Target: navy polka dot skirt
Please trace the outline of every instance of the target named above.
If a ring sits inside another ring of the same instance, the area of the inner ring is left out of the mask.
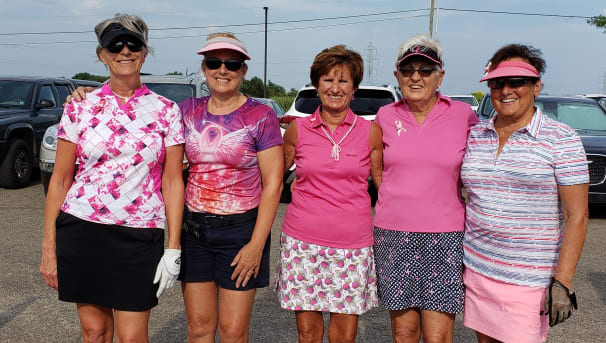
[[[463,239],[463,232],[432,233],[423,233],[386,230],[376,227],[374,231],[375,247],[375,260],[378,283],[378,294],[383,306],[389,310],[401,310],[412,308],[447,313],[459,313],[463,311],[464,297],[464,288],[462,280],[463,265],[462,261],[463,255],[462,245]]]

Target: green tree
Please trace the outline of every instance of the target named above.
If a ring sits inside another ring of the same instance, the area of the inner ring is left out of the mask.
[[[473,95],[476,99],[478,102],[482,102],[481,101],[484,95],[484,93],[480,91],[476,91],[478,92],[474,92],[470,94]]]
[[[89,80],[99,82],[103,82],[110,78],[108,77],[110,76],[103,76],[95,75],[85,72],[80,72],[82,73],[78,73],[73,76],[72,75],[72,79]]]
[[[285,88],[272,82],[273,81],[268,81],[267,87],[268,89],[267,95],[268,97],[272,97],[285,96],[286,94]]]
[[[286,95],[290,97],[295,97],[298,91],[297,89],[293,88],[291,88]]]
[[[170,72],[165,75],[184,75],[183,73],[176,71],[172,71],[174,72]]]
[[[240,91],[244,94],[251,97],[263,97],[263,81],[259,78],[255,76],[249,80],[244,79],[240,87]]]
[[[597,15],[599,16],[595,16],[587,20],[587,23],[591,25],[591,26],[595,26],[597,28],[601,28],[606,29],[606,16],[602,15]],[[606,30],[603,32],[606,33]]]

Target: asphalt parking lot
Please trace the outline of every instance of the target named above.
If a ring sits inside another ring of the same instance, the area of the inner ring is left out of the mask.
[[[45,285],[38,271],[42,233],[44,202],[42,187],[39,180],[34,180],[27,188],[16,190],[0,189],[0,291],[0,342],[81,342],[78,318],[73,304],[59,302],[55,291]],[[570,320],[550,331],[548,342],[605,342],[606,332],[606,207],[591,208],[591,218],[583,255],[578,268],[575,283],[580,310],[576,312]],[[272,288],[268,288],[258,291],[251,323],[251,342],[296,342],[296,331],[293,313],[280,309]],[[180,289],[177,285],[162,296],[160,303],[152,312],[150,327],[151,342],[183,342],[187,340],[185,315]],[[389,316],[385,310],[378,308],[360,317],[357,342],[391,342]],[[279,230],[286,208],[286,204],[281,204],[272,231],[272,260],[277,259]],[[455,342],[475,342],[475,335],[463,326],[459,315],[455,328]]]

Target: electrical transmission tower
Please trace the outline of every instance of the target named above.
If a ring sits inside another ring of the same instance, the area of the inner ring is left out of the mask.
[[[366,53],[367,73],[368,77],[367,78],[367,83],[372,84],[374,81],[374,75],[375,75],[377,71],[374,65],[374,62],[378,60],[376,47],[373,46],[372,42],[369,42],[368,47],[364,49]]]

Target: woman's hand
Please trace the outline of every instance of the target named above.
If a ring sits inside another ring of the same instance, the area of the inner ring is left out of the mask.
[[[72,94],[67,96],[63,106],[64,107],[73,100],[79,101],[85,99],[86,97],[86,93],[92,92],[95,88],[93,87],[87,86],[89,87],[83,87],[81,86],[77,88],[71,93]]]
[[[58,286],[57,275],[57,266],[56,249],[54,244],[46,244],[43,242],[41,263],[40,264],[40,272],[46,284],[51,287],[57,290]]]
[[[260,263],[262,256],[264,245],[258,246],[254,245],[251,241],[240,250],[232,262],[231,266],[236,268],[232,274],[231,280],[236,280],[236,288],[240,288],[240,284],[244,288],[252,277],[256,278],[258,276]]]

